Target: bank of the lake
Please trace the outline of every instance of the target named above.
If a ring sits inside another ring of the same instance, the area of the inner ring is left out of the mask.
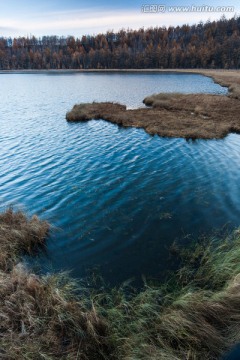
[[[172,251],[181,258],[182,266],[178,271],[168,277],[167,282],[156,284],[146,282],[141,292],[135,292],[128,283],[117,288],[108,289],[103,282],[100,289],[94,288],[94,282],[88,284],[88,288],[78,285],[65,275],[60,273],[44,276],[36,275],[21,264],[21,256],[25,253],[33,254],[44,245],[50,226],[35,215],[30,219],[24,213],[10,209],[0,214],[0,244],[1,248],[0,267],[0,300],[1,336],[0,340],[1,358],[11,360],[34,359],[78,359],[95,360],[108,359],[121,360],[125,359],[134,360],[138,359],[181,360],[186,358],[190,360],[216,360],[240,340],[240,231],[236,230],[222,238],[215,237],[202,239],[187,250],[180,249],[173,245]]]

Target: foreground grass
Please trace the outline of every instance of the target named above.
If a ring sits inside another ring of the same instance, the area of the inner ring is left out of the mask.
[[[122,359],[126,360],[147,359],[179,360],[186,359],[219,359],[220,355],[240,340],[240,231],[236,231],[222,239],[216,238],[200,241],[191,249],[180,251],[182,266],[166,283],[153,286],[146,283],[141,292],[137,292],[128,285],[117,289],[108,289],[103,285],[100,290],[84,289],[76,284],[63,274],[39,276],[32,273],[19,263],[20,256],[25,253],[33,254],[39,246],[43,246],[49,230],[49,225],[35,216],[30,220],[22,212],[13,212],[11,209],[0,215],[0,243],[2,255],[0,259],[0,359]]]
[[[36,248],[43,245],[49,230],[49,225],[35,216],[29,219],[21,212],[13,212],[11,209],[0,215],[0,247],[1,251],[0,264],[0,358],[9,360],[24,359],[104,359],[102,353],[111,351],[106,349],[106,329],[105,320],[98,316],[90,300],[86,297],[76,298],[76,284],[68,279],[64,274],[52,275],[40,277],[30,272],[19,263],[19,256],[25,253],[30,254],[36,251]]]
[[[126,300],[126,296],[121,297],[117,294],[118,300],[106,311],[114,337],[114,343],[118,344],[119,351],[118,358],[129,359],[174,359],[178,360],[187,359],[219,359],[222,354],[233,345],[240,341],[240,233],[237,231],[230,235],[226,236],[224,240],[215,238],[203,241],[190,250],[181,253],[182,261],[182,267],[174,276],[170,278],[168,283],[155,287],[146,285],[144,290],[130,300]]]

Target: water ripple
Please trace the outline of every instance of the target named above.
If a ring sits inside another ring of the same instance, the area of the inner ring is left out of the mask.
[[[104,121],[90,121],[85,123],[69,124],[65,121],[65,113],[75,103],[90,101],[117,101],[125,104],[132,109],[142,105],[142,99],[149,94],[164,91],[182,91],[183,80],[186,92],[226,93],[226,89],[221,88],[210,79],[199,75],[117,74],[76,74],[60,76],[17,75],[1,75],[0,104],[0,205],[2,209],[11,203],[31,213],[36,213],[49,220],[55,227],[48,245],[48,257],[41,258],[42,265],[54,269],[73,269],[74,276],[83,276],[88,267],[99,265],[105,277],[112,282],[122,281],[128,277],[145,275],[158,276],[167,265],[167,247],[177,238],[185,234],[197,234],[229,223],[233,226],[239,225],[240,211],[240,143],[238,135],[233,134],[222,140],[188,142],[182,139],[168,139],[147,135],[143,129],[125,129]]]

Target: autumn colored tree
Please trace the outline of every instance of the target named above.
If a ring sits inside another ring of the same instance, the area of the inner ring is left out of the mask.
[[[41,38],[31,37],[5,38],[0,36],[0,69],[76,69],[147,68],[224,68],[240,69],[240,17],[236,16],[228,20],[224,16],[217,21],[196,24],[191,26],[186,24],[175,27],[160,27],[136,30],[122,29],[116,33],[109,31],[105,34],[99,34],[95,36],[85,35],[80,38],[72,37],[45,36]]]

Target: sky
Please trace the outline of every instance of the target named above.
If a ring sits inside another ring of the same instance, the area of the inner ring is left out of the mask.
[[[120,29],[133,29],[146,28],[158,26],[173,26],[185,24],[191,24],[219,19],[223,14],[228,18],[232,18],[235,14],[240,15],[240,0],[209,0],[204,1],[198,0],[171,0],[170,2],[165,0],[116,0],[115,2],[107,0],[43,0],[39,1],[21,0],[0,0],[0,36],[8,37],[29,36],[33,35],[37,36],[52,35],[65,36],[72,35],[79,38],[83,35],[94,35],[111,30],[116,31]],[[229,10],[225,7],[231,7]]]

